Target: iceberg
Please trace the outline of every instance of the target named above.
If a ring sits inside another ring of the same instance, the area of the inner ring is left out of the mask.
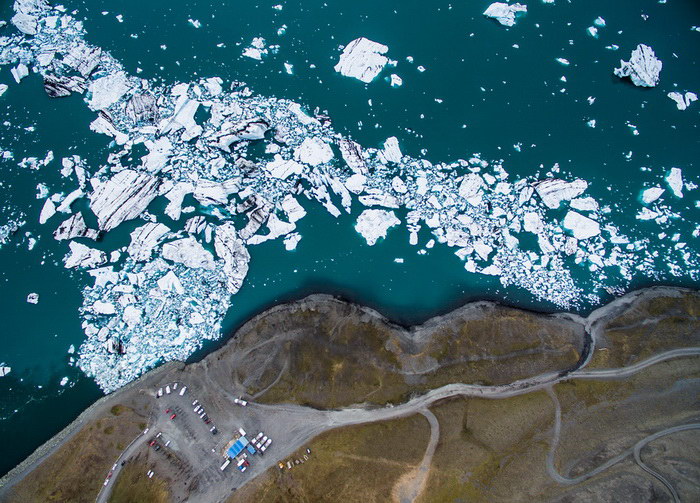
[[[666,181],[674,195],[679,198],[683,198],[683,186],[684,184],[681,169],[675,167],[670,170],[666,176]]]
[[[39,295],[36,293],[32,293],[28,294],[26,301],[31,304],[38,304],[39,300]]]
[[[600,234],[600,227],[599,223],[571,209],[566,215],[563,222],[563,227],[571,231],[574,237],[579,240],[585,240]]]
[[[673,91],[675,92],[670,92],[666,95],[675,102],[677,106],[678,110],[686,110],[690,104],[698,99],[697,95],[692,92],[686,92],[685,94]]]
[[[162,246],[162,257],[168,260],[181,263],[190,268],[197,269],[204,269],[213,270],[215,266],[213,255],[208,251],[193,237],[189,237],[166,243]]]
[[[128,169],[117,173],[107,181],[99,183],[93,193],[89,195],[91,209],[97,217],[100,230],[111,231],[124,221],[138,217],[158,194],[158,190],[162,182],[160,178],[153,177],[149,175]]]
[[[92,269],[107,263],[107,256],[105,252],[88,247],[80,243],[73,241],[69,243],[70,252],[64,259],[64,264],[65,268],[83,268]]]
[[[329,162],[334,156],[333,150],[331,148],[327,143],[320,138],[316,137],[312,137],[310,138],[305,138],[301,145],[296,148],[294,152],[294,158],[298,161],[311,166],[317,166],[321,164]]]
[[[92,111],[97,111],[107,109],[122,98],[131,88],[128,78],[124,72],[117,72],[97,79],[88,86],[88,91],[90,94],[88,101],[88,105]]]
[[[227,277],[227,286],[228,290],[231,294],[235,294],[240,289],[248,271],[248,264],[250,260],[250,255],[243,242],[238,236],[236,229],[232,223],[229,222],[217,227],[215,234],[215,249],[218,256],[225,261],[223,270]]]
[[[389,229],[392,227],[400,224],[400,220],[398,219],[393,211],[374,209],[366,209],[359,215],[355,227],[356,231],[361,234],[369,246],[373,246],[379,238],[385,238]]]
[[[87,228],[84,218],[81,213],[76,213],[60,224],[58,228],[54,231],[53,235],[56,240],[69,240],[77,238],[88,238],[93,240],[97,240],[99,236],[99,232],[95,230]]]
[[[636,49],[632,52],[630,60],[627,62],[620,60],[621,67],[614,70],[614,74],[621,78],[629,77],[634,85],[644,87],[655,87],[659,82],[659,75],[662,68],[662,62],[656,57],[652,48],[643,44],[639,44]]]
[[[523,13],[527,12],[527,6],[518,3],[510,4],[499,2],[494,2],[483,13],[484,16],[495,19],[497,21],[502,25],[510,27],[514,26],[516,21],[516,13]]]
[[[642,202],[645,204],[649,204],[657,200],[666,190],[658,186],[647,189],[642,192]]]
[[[350,41],[344,49],[340,57],[338,64],[335,65],[334,70],[344,76],[355,78],[365,83],[370,83],[379,75],[388,62],[388,58],[384,56],[388,51],[388,47],[363,37]]]
[[[534,186],[535,190],[546,206],[552,209],[559,208],[562,201],[568,201],[581,195],[587,189],[588,184],[585,180],[579,179],[569,182],[559,179],[552,178],[535,183]]]
[[[149,222],[133,230],[130,235],[131,240],[126,252],[131,256],[134,261],[139,262],[145,261],[150,259],[152,254],[153,249],[157,246],[162,237],[169,233],[170,229],[162,223]]]
[[[384,147],[382,153],[387,162],[400,163],[403,156],[399,146],[399,140],[395,137],[389,137],[384,143]]]

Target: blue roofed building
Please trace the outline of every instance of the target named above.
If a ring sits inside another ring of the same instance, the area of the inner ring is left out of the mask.
[[[227,454],[228,458],[234,458],[237,456],[248,446],[249,442],[246,437],[242,436],[228,449]]]

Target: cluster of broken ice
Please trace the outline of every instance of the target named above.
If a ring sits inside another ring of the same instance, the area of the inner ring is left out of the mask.
[[[454,249],[467,271],[498,277],[503,285],[515,285],[564,308],[577,304],[583,294],[570,273],[575,263],[587,268],[603,281],[610,267],[629,279],[636,246],[605,221],[605,214],[593,198],[585,196],[587,181],[562,179],[554,169],[543,179],[528,178],[513,180],[500,163],[490,163],[476,155],[466,160],[437,164],[403,155],[397,137],[388,138],[381,148],[365,148],[334,131],[327,116],[307,114],[297,102],[254,94],[246,85],[234,81],[226,91],[219,77],[165,86],[130,76],[110,54],[86,43],[81,22],[39,0],[16,1],[21,31],[31,36],[15,35],[0,47],[0,64],[23,64],[40,74],[49,97],[84,94],[85,104],[97,114],[90,128],[115,140],[105,164],[89,171],[77,156],[62,159],[62,174],[75,177],[79,187],[69,195],[41,193],[46,200],[39,220],[50,223],[58,211],[70,216],[56,227],[55,238],[69,241],[65,267],[85,269],[96,281],[84,291],[83,317],[86,342],[80,347],[78,364],[107,391],[119,387],[160,361],[186,358],[206,340],[218,338],[221,319],[246,278],[251,246],[273,239],[283,240],[286,250],[293,250],[302,238],[296,225],[306,214],[303,199],[319,204],[335,217],[362,208],[355,228],[371,246],[401,223],[394,210],[401,209],[410,244],[423,254],[437,242]],[[369,83],[387,63],[385,46],[360,38],[347,46],[335,70]],[[135,219],[141,220],[121,249],[106,251],[85,242]],[[182,230],[174,231],[169,220],[162,221],[151,203],[161,195],[168,201],[163,214],[175,222],[189,215]],[[71,209],[72,202],[85,197],[99,227],[90,230],[82,213]],[[141,161],[122,163],[137,146],[146,147]],[[204,210],[195,213],[195,207],[186,201],[195,201]],[[248,149],[254,143],[264,143],[264,149]],[[421,244],[425,231],[432,236]]]
[[[654,87],[659,83],[659,77],[662,67],[662,62],[656,57],[654,52],[651,47],[643,44],[639,44],[636,49],[632,51],[631,57],[628,62],[620,61],[620,68],[614,69],[614,74],[621,78],[629,77],[635,86]]]

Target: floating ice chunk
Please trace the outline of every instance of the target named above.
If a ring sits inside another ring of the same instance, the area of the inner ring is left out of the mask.
[[[285,179],[293,175],[301,175],[304,169],[304,165],[294,160],[290,159],[289,160],[285,159],[279,154],[275,154],[273,161],[268,162],[265,166],[265,170],[268,171],[273,178],[281,179]]]
[[[403,156],[399,146],[399,140],[395,137],[389,137],[384,143],[384,147],[382,151],[384,158],[387,162],[400,163]]]
[[[682,192],[684,183],[681,169],[677,168],[672,168],[667,174],[665,179],[671,190],[676,197],[680,198],[684,197]]]
[[[26,301],[31,304],[38,304],[39,300],[39,294],[35,293],[32,293],[28,294]]]
[[[94,288],[102,288],[110,283],[117,284],[119,280],[119,273],[113,271],[113,266],[108,266],[90,270],[87,273],[95,279]]]
[[[399,176],[395,176],[392,180],[391,182],[392,186],[392,189],[396,192],[401,194],[405,194],[408,190],[408,189],[405,183]]]
[[[4,364],[0,366],[0,377],[4,377],[8,375],[11,371],[11,367],[7,366],[4,366]]]
[[[195,28],[199,28],[201,27],[201,23],[200,21],[195,19],[189,18],[187,22]]]
[[[90,125],[90,129],[95,132],[113,137],[118,144],[121,145],[127,143],[129,136],[117,130],[113,123],[109,120],[107,115],[100,114]]]
[[[162,255],[165,259],[184,264],[187,268],[200,268],[209,270],[213,270],[215,266],[213,255],[208,251],[193,237],[188,237],[164,244],[162,248]]]
[[[260,37],[255,37],[252,41],[249,47],[246,47],[243,52],[242,55],[256,60],[261,61],[263,56],[268,54],[268,50],[266,48],[266,42],[264,38]]]
[[[227,277],[227,287],[230,293],[234,294],[238,292],[248,271],[248,264],[250,259],[250,255],[243,242],[239,237],[233,223],[228,222],[216,228],[215,239],[215,249],[218,256],[224,260],[224,272]]]
[[[589,35],[594,38],[598,38],[598,30],[595,26],[591,26],[586,29],[588,35]]]
[[[46,199],[41,211],[39,221],[40,224],[45,224],[56,212],[56,207],[51,199]]]
[[[0,84],[0,97],[8,90],[8,86],[5,84]]]
[[[402,78],[395,74],[391,74],[390,79],[390,85],[393,87],[398,87],[402,86],[403,82]]]
[[[184,294],[184,289],[180,280],[176,274],[171,270],[158,280],[157,283],[158,287],[164,292],[174,292],[180,295]]]
[[[637,213],[636,218],[637,219],[642,221],[651,220],[657,218],[660,214],[645,207]]]
[[[62,386],[62,387],[67,385],[69,381],[68,377],[63,377],[60,381],[59,385]]]
[[[28,76],[29,72],[27,66],[21,63],[11,70],[11,74],[18,85],[22,79]]]
[[[657,200],[666,190],[658,186],[656,187],[648,188],[642,192],[642,202],[645,204],[649,204]]]
[[[321,164],[329,162],[334,156],[333,151],[329,145],[319,137],[306,137],[301,145],[296,148],[294,152],[294,158],[298,161],[313,166],[317,166]]]
[[[355,173],[346,179],[345,185],[348,190],[353,193],[358,194],[364,191],[365,186],[367,178],[364,174]]]
[[[139,262],[149,260],[151,257],[152,251],[158,243],[162,237],[166,235],[170,230],[167,226],[161,223],[148,222],[132,231],[130,235],[131,240],[126,252],[131,256],[133,260]]]
[[[296,225],[293,223],[285,222],[281,220],[273,213],[271,213],[266,224],[270,232],[266,235],[255,235],[247,240],[247,244],[256,245],[269,240],[273,240],[290,233],[296,229]]]
[[[107,263],[107,257],[105,252],[88,247],[80,243],[73,241],[69,243],[70,252],[64,259],[64,264],[65,268],[73,268],[78,267],[91,269]]]
[[[677,108],[680,110],[685,110],[690,104],[698,99],[697,95],[692,92],[687,92],[684,94],[675,91],[673,92],[669,92],[667,95],[669,98],[676,102]]]
[[[37,31],[37,27],[38,19],[35,15],[32,15],[26,12],[22,12],[16,8],[17,13],[12,17],[11,21],[15,26],[19,30],[23,33],[29,35],[36,35]]]
[[[590,197],[580,198],[572,199],[570,203],[570,207],[577,210],[584,211],[597,211],[599,208],[598,202],[594,198]]]
[[[192,193],[195,187],[189,182],[179,182],[174,185],[172,189],[165,194],[165,196],[169,201],[165,209],[165,214],[173,220],[179,220],[181,214],[183,201],[186,195]]]
[[[487,267],[482,269],[481,269],[480,273],[482,274],[496,276],[500,276],[502,273],[502,269],[496,265],[492,264]]]
[[[499,2],[491,4],[484,12],[483,15],[497,20],[501,25],[508,26],[514,26],[516,21],[516,13],[523,13],[527,12],[527,6],[518,3],[510,4]]]
[[[283,200],[281,205],[282,210],[286,213],[288,218],[290,222],[295,223],[306,215],[306,211],[291,194],[287,194]]]
[[[388,62],[388,58],[384,56],[388,51],[388,47],[363,37],[351,41],[344,49],[340,57],[338,64],[334,67],[335,71],[346,77],[352,77],[369,84],[383,69]]]
[[[171,117],[162,119],[158,126],[161,134],[168,134],[179,131],[183,129],[188,136],[187,138],[183,137],[183,142],[193,138],[201,133],[201,127],[198,126],[194,118],[197,111],[200,105],[199,101],[189,98],[186,92],[178,96],[173,113]]]
[[[351,140],[345,138],[337,142],[342,156],[347,165],[351,168],[354,173],[367,174],[368,170],[367,165],[364,159],[362,148],[359,144]]]
[[[92,111],[104,110],[121,99],[131,88],[128,78],[124,72],[117,72],[112,74],[99,78],[92,82],[88,87],[88,105]]]
[[[60,224],[58,228],[54,231],[53,235],[56,240],[69,240],[77,238],[87,238],[97,240],[99,236],[99,232],[95,230],[87,228],[84,218],[81,213],[76,213]]]
[[[627,62],[620,60],[621,67],[614,70],[614,74],[620,78],[629,77],[636,86],[649,87],[653,87],[657,85],[659,81],[659,75],[662,68],[662,62],[656,57],[652,48],[643,44],[639,44],[636,49],[632,52],[630,60]]]
[[[108,231],[116,227],[124,221],[138,217],[158,194],[158,190],[162,182],[160,178],[153,177],[149,175],[128,169],[116,173],[111,179],[99,184],[90,196],[90,208],[97,217],[100,230]]]
[[[363,236],[369,246],[373,246],[379,238],[385,238],[389,229],[394,226],[399,225],[400,221],[392,211],[373,209],[367,209],[362,212],[359,217],[355,226],[355,230]]]
[[[594,24],[598,27],[604,27],[606,26],[606,22],[603,17],[598,16],[594,22]]]
[[[206,179],[200,179],[195,185],[193,193],[194,197],[203,205],[224,205],[228,203],[229,192],[223,184],[221,183]]]
[[[576,211],[570,210],[566,215],[563,222],[563,227],[571,231],[574,237],[579,240],[585,240],[600,234],[600,226],[598,222],[582,215]]]
[[[556,61],[562,65],[565,66],[569,66],[570,64],[569,60],[559,57],[560,58],[556,58]]]
[[[591,128],[595,128],[596,126],[596,120],[594,119],[592,119],[586,122],[587,126]]]
[[[568,201],[582,194],[587,189],[588,184],[585,180],[577,179],[571,182],[567,182],[564,180],[551,178],[538,182],[534,186],[536,191],[546,206],[550,208],[555,209],[559,207],[562,201]]]
[[[479,193],[484,184],[482,177],[477,174],[472,173],[465,176],[461,182],[458,189],[460,197],[467,199],[473,198]]]
[[[84,196],[82,189],[78,188],[67,195],[61,203],[56,209],[56,211],[64,213],[70,213],[71,209],[70,207],[74,201]]]
[[[291,251],[295,250],[298,244],[301,239],[301,235],[297,232],[292,233],[287,235],[283,240],[286,251]]]

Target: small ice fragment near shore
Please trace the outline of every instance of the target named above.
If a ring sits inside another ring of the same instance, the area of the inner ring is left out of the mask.
[[[659,187],[653,187],[643,191],[642,196],[642,202],[645,204],[649,204],[657,200],[666,190]]]
[[[567,66],[571,65],[570,64],[570,63],[567,59],[563,58],[559,57],[561,58],[556,58],[556,61],[562,65]]]
[[[657,85],[659,81],[659,75],[662,68],[662,62],[656,57],[652,48],[643,44],[639,44],[636,49],[632,52],[630,60],[627,62],[620,60],[621,67],[614,69],[614,74],[621,78],[629,77],[636,86],[647,87],[653,87]]]
[[[685,94],[673,91],[675,92],[670,92],[666,95],[675,102],[679,110],[685,110],[690,104],[698,99],[697,95],[692,92],[686,92]]]
[[[39,295],[36,293],[30,293],[27,297],[26,301],[31,304],[38,304],[39,300]]]
[[[563,222],[563,227],[571,231],[574,237],[579,240],[584,240],[597,235],[600,234],[600,226],[598,222],[582,215],[575,211],[570,210],[566,215]]]
[[[363,236],[369,246],[373,246],[379,238],[385,238],[389,229],[392,227],[400,224],[399,220],[396,216],[393,211],[374,209],[367,209],[362,212],[359,217],[355,226],[355,230]]]
[[[382,44],[375,42],[363,37],[350,41],[344,49],[340,57],[339,62],[335,65],[334,70],[344,76],[348,77],[352,77],[366,83],[372,82],[377,75],[381,72],[388,62],[388,58],[384,56],[388,51],[388,47]]]
[[[681,169],[677,168],[672,168],[666,176],[666,181],[675,196],[682,199],[683,195],[682,191],[683,189],[683,183],[682,173]]]
[[[527,12],[527,6],[518,3],[510,4],[499,2],[495,2],[490,5],[483,13],[484,16],[492,18],[499,22],[502,25],[510,27],[515,25],[517,13],[523,13]]]
[[[4,377],[8,375],[11,371],[11,367],[2,365],[4,366],[0,366],[0,377]]]

